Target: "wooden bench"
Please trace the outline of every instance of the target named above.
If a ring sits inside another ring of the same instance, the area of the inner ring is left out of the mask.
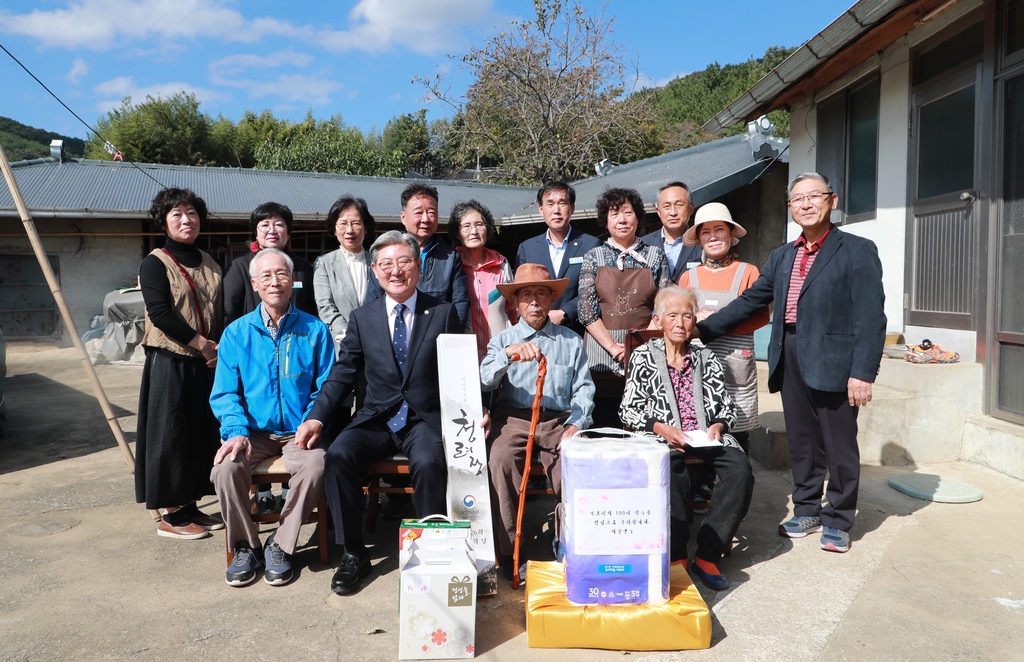
[[[413,488],[409,486],[395,487],[381,486],[381,479],[391,478],[410,475],[409,462],[406,455],[400,453],[391,457],[369,464],[363,471],[364,475],[368,477],[368,483],[363,489],[369,497],[368,511],[365,528],[366,533],[374,533],[378,511],[378,495],[382,493],[387,494],[413,494]],[[543,465],[535,460],[531,465],[531,476],[546,475]],[[526,494],[553,494],[552,488],[546,486],[545,489],[528,489]]]

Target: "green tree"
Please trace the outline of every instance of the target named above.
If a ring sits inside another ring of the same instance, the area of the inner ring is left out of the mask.
[[[218,165],[218,149],[211,137],[213,123],[210,117],[199,110],[200,103],[194,94],[179,92],[168,98],[147,96],[145,102],[135,105],[129,96],[123,100],[120,108],[109,112],[107,116],[97,122],[98,133],[114,144],[127,160],[142,162],[187,165]],[[110,160],[110,156],[104,149],[104,141],[94,134],[86,144],[86,158]]]
[[[406,113],[393,118],[387,122],[381,137],[381,144],[385,149],[404,153],[408,157],[410,169],[430,175],[433,171],[433,158],[431,148],[431,132],[426,117],[427,110],[422,109],[414,113]]]
[[[255,152],[256,168],[389,177],[403,177],[408,170],[408,157],[400,151],[388,149],[375,144],[378,140],[372,135],[369,140],[356,127],[346,127],[339,114],[328,120],[314,120],[310,113],[304,122],[282,126],[276,135],[268,136]]]
[[[661,148],[649,102],[651,91],[627,94],[630,80],[636,80],[635,68],[630,70],[621,46],[612,40],[613,19],[587,11],[578,0],[565,5],[561,0],[534,0],[535,19],[511,24],[509,29],[458,58],[472,81],[464,97],[454,96],[442,75],[420,80],[426,87],[429,95],[449,105],[462,120],[449,126],[448,141],[459,146],[461,152],[496,158],[501,168],[516,181],[528,183],[554,179],[574,179],[592,174],[593,163],[606,158],[618,163],[660,153]]]

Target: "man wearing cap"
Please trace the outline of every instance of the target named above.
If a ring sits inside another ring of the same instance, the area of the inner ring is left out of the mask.
[[[533,447],[550,478],[556,498],[560,499],[561,485],[559,455],[560,441],[590,426],[595,388],[591,379],[583,341],[575,332],[551,322],[549,315],[552,305],[570,284],[567,278],[552,280],[546,266],[526,263],[518,268],[513,282],[497,286],[502,295],[517,306],[521,321],[491,339],[480,369],[483,391],[500,390],[492,417],[488,464],[503,526],[497,530],[501,566],[507,580],[513,577],[512,558],[518,499],[538,373],[536,361],[542,354],[547,360],[547,374],[543,387],[542,409]],[[554,548],[556,557],[560,556],[560,511],[556,507]]]
[[[789,211],[802,230],[800,238],[771,252],[759,278],[729,305],[698,324],[699,335],[705,342],[713,341],[739,326],[774,300],[776,306],[769,349],[769,391],[781,391],[793,477],[794,516],[779,526],[780,535],[798,539],[823,529],[820,546],[827,551],[844,552],[850,548],[849,531],[854,523],[859,485],[858,410],[871,400],[871,388],[880,364],[886,328],[881,264],[874,243],[833,226],[830,216],[839,201],[826,176],[808,172],[795,177],[788,186]],[[822,506],[826,472],[829,476],[826,494],[828,505]]]
[[[575,189],[563,181],[553,181],[545,184],[537,193],[538,210],[547,225],[547,231],[543,234],[522,242],[517,252],[516,267],[529,263],[545,266],[550,274],[566,279],[568,284],[552,304],[549,317],[553,323],[568,326],[582,332],[582,328],[578,323],[578,288],[583,256],[589,251],[602,243],[598,238],[571,228],[570,221],[575,209]]]
[[[694,208],[691,198],[689,186],[680,181],[675,181],[667,184],[659,189],[657,206],[656,210],[663,226],[660,231],[647,234],[640,238],[645,245],[661,247],[668,258],[672,282],[678,283],[681,275],[688,269],[701,264],[701,248],[697,245],[684,243],[683,237]]]

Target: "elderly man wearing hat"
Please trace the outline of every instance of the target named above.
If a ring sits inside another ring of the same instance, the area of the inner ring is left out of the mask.
[[[548,315],[552,305],[568,286],[568,278],[553,280],[545,266],[527,263],[518,268],[513,282],[496,286],[502,295],[516,306],[521,319],[516,325],[501,332],[490,340],[480,370],[483,391],[492,391],[500,387],[492,417],[488,462],[492,484],[498,502],[502,525],[497,532],[502,570],[507,580],[513,578],[512,558],[518,500],[538,370],[536,360],[542,355],[546,357],[548,367],[543,389],[542,408],[533,446],[550,479],[556,498],[560,498],[561,483],[559,456],[560,441],[590,426],[595,388],[591,380],[583,341],[576,333],[552,322]],[[554,553],[559,558],[560,511],[556,507]]]
[[[702,320],[734,300],[759,277],[757,266],[740,261],[734,248],[747,231],[733,220],[730,211],[724,204],[713,202],[704,205],[697,212],[694,224],[683,236],[683,243],[689,246],[700,246],[703,251],[702,264],[689,269],[680,276],[679,285],[693,289],[698,301],[697,319]],[[707,344],[724,368],[727,389],[736,409],[737,421],[730,431],[746,453],[749,449],[749,431],[758,426],[757,372],[755,358],[753,332],[769,322],[769,309],[765,307],[729,333]]]

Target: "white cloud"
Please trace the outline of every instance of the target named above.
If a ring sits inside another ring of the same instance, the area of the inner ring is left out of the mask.
[[[71,68],[66,77],[71,83],[76,83],[89,72],[89,67],[82,58],[78,57],[73,62]]]
[[[385,50],[396,44],[416,52],[430,54],[442,51],[461,41],[458,28],[466,25],[479,24],[492,15],[492,0],[361,0],[350,12],[349,17],[353,24],[349,30],[319,34],[319,41],[322,46],[336,52],[355,50],[374,51]]]
[[[264,70],[289,65],[300,67],[304,67],[313,62],[313,58],[308,55],[289,50],[276,52],[265,56],[250,54],[238,54],[225,57],[210,63],[209,68],[211,81],[217,84],[238,87],[246,87],[252,82],[237,78],[241,73],[249,69],[255,69]]]
[[[459,31],[466,26],[488,27],[506,22],[492,8],[494,0],[360,0],[349,13],[350,28],[341,31],[319,26],[301,25],[271,17],[248,18],[237,8],[245,5],[227,0],[69,0],[65,8],[45,10],[37,9],[22,14],[0,10],[0,31],[34,38],[46,47],[83,48],[104,51],[145,40],[157,51],[176,55],[183,47],[182,42],[206,38],[222,41],[256,43],[268,36],[319,45],[335,52],[387,50],[396,45],[424,54],[438,53],[464,41]]]
[[[130,96],[135,104],[145,101],[147,96],[167,98],[182,91],[195,94],[200,101],[211,101],[223,98],[221,94],[215,91],[197,87],[185,82],[175,81],[146,86],[140,86],[136,84],[133,76],[120,76],[96,85],[93,89],[96,95],[102,98],[93,105],[97,111],[104,112],[120,107],[123,97]]]
[[[216,60],[209,65],[210,79],[214,84],[246,90],[250,98],[260,98],[273,95],[284,100],[301,102],[308,105],[325,105],[330,102],[331,94],[344,86],[320,74],[306,75],[295,73],[283,73],[271,78],[259,75],[269,70],[284,67],[305,67],[314,61],[312,56],[288,50],[265,55],[237,54]],[[243,75],[250,70],[255,70],[256,77],[247,77]]]
[[[232,41],[257,41],[269,34],[296,36],[304,30],[289,23],[266,17],[248,22],[238,10],[231,8],[224,1],[182,0],[78,0],[69,3],[66,8],[50,10],[36,9],[24,15],[0,10],[0,31],[37,38],[43,46],[74,48],[82,47],[101,51],[111,49],[125,42],[161,37],[166,43],[162,45],[169,49],[179,48],[178,40],[206,37]]]

